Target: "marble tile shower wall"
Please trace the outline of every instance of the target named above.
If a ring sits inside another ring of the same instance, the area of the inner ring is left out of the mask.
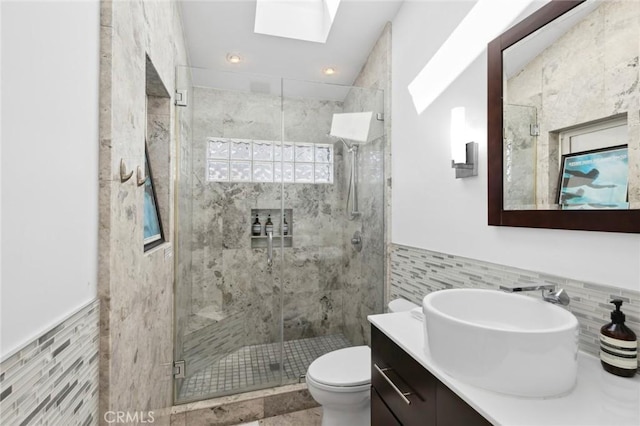
[[[344,302],[342,313],[342,320],[344,324],[344,333],[350,341],[357,345],[370,344],[370,330],[367,319],[368,315],[383,312],[384,278],[385,273],[384,240],[384,219],[382,210],[383,200],[383,185],[382,166],[385,140],[383,136],[361,146],[359,153],[359,166],[360,178],[358,192],[360,217],[352,221],[346,221],[343,253],[344,262],[343,281]],[[349,240],[356,231],[361,233],[363,242],[361,252],[356,251]]]
[[[374,120],[370,130],[370,142],[360,147],[359,158],[359,209],[363,215],[357,220],[347,222],[345,226],[344,247],[345,264],[344,277],[345,302],[343,308],[344,334],[355,344],[370,344],[370,327],[366,316],[383,311],[386,268],[385,248],[390,229],[385,229],[385,222],[389,224],[391,186],[385,177],[390,177],[391,78],[391,24],[387,23],[354,83],[356,87],[376,90],[364,90],[353,88],[344,99],[344,112],[352,112],[372,110],[384,112],[384,121]],[[356,252],[350,244],[351,237],[356,230],[363,234],[363,247],[361,252]]]
[[[4,360],[0,364],[0,424],[7,425],[47,424],[52,425],[81,425],[98,424],[98,377],[99,325],[99,302],[96,300],[81,309]]]
[[[384,203],[384,156],[386,140],[384,134],[383,121],[373,120],[368,143],[359,146],[358,159],[359,178],[358,195],[360,216],[355,220],[345,221],[344,256],[344,286],[345,302],[343,308],[343,321],[345,325],[345,334],[353,343],[358,345],[370,343],[370,330],[367,315],[383,312],[384,275],[385,233],[383,207]],[[375,104],[377,112],[382,110],[383,91],[361,90],[354,87],[344,100],[344,111],[365,111]],[[362,251],[357,252],[350,243],[351,236],[357,231],[361,233],[363,240]],[[345,174],[349,173],[350,164],[346,164]],[[346,193],[347,179],[343,179]]]
[[[390,298],[402,297],[420,305],[423,296],[433,291],[451,288],[484,288],[497,289],[501,285],[508,285],[538,283],[549,283],[565,289],[571,297],[571,302],[567,308],[576,316],[580,324],[579,346],[581,350],[595,356],[599,355],[599,330],[604,324],[609,322],[612,306],[608,301],[614,297],[624,300],[627,326],[640,334],[640,292],[545,274],[437,252],[394,244],[391,249]],[[529,296],[539,297],[538,293]]]
[[[188,63],[180,14],[180,4],[176,1],[120,1],[102,0],[101,9],[99,155],[100,159],[98,293],[101,303],[100,358],[100,387],[99,396],[101,412],[114,411],[154,411],[155,424],[169,424],[169,408],[172,404],[173,319],[174,243],[174,186],[170,183],[163,184],[167,205],[159,210],[169,213],[162,216],[166,243],[145,253],[142,249],[143,233],[143,188],[136,186],[135,178],[123,183],[119,177],[119,165],[122,158],[131,170],[145,163],[144,146],[145,136],[150,132],[168,153],[175,153],[178,128],[174,119],[165,121],[166,116],[173,117],[177,108],[170,99],[162,114],[152,114],[154,109],[147,109],[147,95],[162,96],[150,90],[147,62],[148,57],[169,97],[175,93],[175,65]],[[163,176],[171,182],[177,178],[173,155],[164,159],[167,172]],[[147,127],[149,115],[153,115],[164,125]]]

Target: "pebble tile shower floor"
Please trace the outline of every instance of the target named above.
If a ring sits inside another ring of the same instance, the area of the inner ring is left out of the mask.
[[[279,383],[279,372],[278,367],[280,347],[280,343],[272,343],[243,347],[221,359],[210,366],[201,370],[186,378],[180,391],[179,399],[190,399],[207,395],[219,394],[271,384]],[[352,346],[343,334],[332,335],[286,341],[284,343],[283,383],[296,382],[301,375],[305,374],[308,367],[312,361],[324,354],[335,350]]]

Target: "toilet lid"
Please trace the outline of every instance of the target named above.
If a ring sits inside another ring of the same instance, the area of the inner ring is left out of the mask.
[[[331,386],[355,386],[369,383],[371,379],[371,357],[369,346],[357,346],[338,350],[328,353],[314,360],[309,367],[307,373],[314,381]]]

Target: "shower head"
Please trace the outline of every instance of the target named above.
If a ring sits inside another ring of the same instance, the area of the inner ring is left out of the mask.
[[[330,136],[342,139],[344,144],[350,149],[352,147],[343,140],[346,139],[356,143],[367,143],[372,120],[373,112],[369,110],[368,112],[350,113],[339,113],[333,114],[330,133]]]

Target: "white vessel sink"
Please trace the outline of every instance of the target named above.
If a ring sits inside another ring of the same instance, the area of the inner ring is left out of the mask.
[[[574,315],[563,308],[533,297],[494,290],[468,289],[450,289],[431,293],[423,299],[423,311],[425,315],[425,342],[428,342],[427,354],[431,356],[435,364],[456,379],[486,389],[506,394],[527,397],[552,397],[569,393],[576,384],[578,340],[578,322]]]

